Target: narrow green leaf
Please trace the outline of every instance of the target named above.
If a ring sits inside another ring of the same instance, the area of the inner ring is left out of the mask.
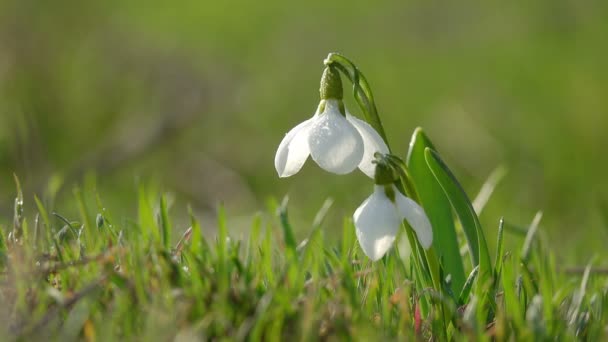
[[[589,280],[592,263],[590,262],[585,268],[582,278],[579,290],[575,294],[573,297],[573,301],[570,308],[569,313],[569,323],[571,326],[574,325],[579,317],[579,313],[581,310],[586,293],[587,289],[587,285]]]
[[[22,188],[18,177],[14,172],[13,175],[17,191],[17,198],[22,204],[23,200],[23,195]]]
[[[316,214],[313,221],[313,227],[320,227],[323,222],[333,203],[333,199],[327,198],[329,199],[326,199],[322,205],[322,206]]]
[[[501,217],[499,224],[497,236],[497,248],[494,268],[495,274],[497,278],[499,277],[501,272],[503,261],[504,255],[503,257],[504,249],[503,250],[504,222],[505,224],[504,218]]]
[[[50,229],[50,222],[47,210],[46,209],[40,200],[37,196],[38,195],[34,195],[34,199],[38,210],[40,214],[47,229]]]
[[[246,258],[247,267],[251,269],[251,266],[254,261],[255,256],[255,252],[260,243],[259,241],[262,228],[262,217],[260,213],[256,213],[252,219],[251,228],[247,245]]]
[[[190,249],[192,253],[196,256],[201,256],[202,254],[203,243],[203,239],[200,225],[198,221],[195,217],[191,207],[188,205],[188,213],[190,218],[190,222],[192,231],[192,236],[190,240]]]
[[[344,267],[348,267],[350,262],[351,254],[356,242],[355,231],[354,225],[351,218],[344,218],[342,228],[342,244],[340,252],[341,254],[341,260]]]
[[[15,198],[14,205],[13,229],[12,234],[12,239],[17,239],[21,238],[23,231],[22,232],[23,212],[23,207],[24,201],[22,189],[19,179],[16,174],[13,174],[16,186],[17,192],[17,197]],[[11,234],[9,234],[9,243],[11,239]]]
[[[458,304],[460,305],[464,305],[468,301],[472,286],[474,282],[477,277],[479,269],[479,265],[478,264],[471,272],[459,295]]]
[[[504,261],[505,263],[503,269],[501,280],[502,280],[503,296],[503,300],[506,312],[509,312],[513,319],[515,327],[519,327],[523,326],[524,318],[523,309],[519,300],[518,281],[515,277],[516,269],[516,264],[508,255]]]
[[[144,240],[146,242],[153,238],[158,242],[161,240],[159,230],[157,226],[152,209],[148,201],[146,191],[143,185],[140,185],[139,189],[138,202],[138,219],[140,228],[143,234]]]
[[[433,245],[439,256],[445,273],[451,275],[452,289],[456,294],[460,292],[465,281],[465,274],[453,219],[450,203],[440,185],[427,164],[425,156],[425,148],[434,148],[431,142],[421,128],[416,128],[411,140],[407,158],[407,164],[410,174],[413,179],[421,203],[433,227]]]
[[[162,239],[163,245],[166,250],[170,250],[171,246],[171,235],[172,229],[168,214],[168,210],[166,196],[163,194],[160,199],[160,208],[161,210],[160,215],[160,219],[162,235]]]
[[[227,251],[228,245],[228,235],[225,210],[223,204],[220,204],[218,211],[218,230],[217,253],[220,266],[223,268],[227,259],[228,249]]]
[[[429,167],[445,193],[456,213],[464,230],[471,253],[473,265],[480,265],[479,276],[482,285],[491,280],[492,267],[486,240],[481,225],[470,201],[464,190],[447,166],[440,157],[437,152],[432,149],[427,147],[425,150],[425,158]]]
[[[52,244],[52,238],[51,227],[48,212],[40,200],[35,194],[34,196],[34,200],[36,204],[39,213],[42,218],[43,222],[45,226],[45,234],[47,246]]]
[[[532,245],[542,217],[542,212],[538,211],[536,214],[528,230],[522,249],[521,255],[521,259],[524,264],[527,264],[530,254]]]
[[[283,230],[284,240],[286,246],[289,251],[295,253],[297,247],[297,243],[294,235],[293,230],[289,222],[288,217],[287,211],[288,197],[285,197],[282,202],[279,208],[279,215],[281,226]]]
[[[477,215],[481,215],[480,214],[490,198],[495,189],[498,184],[506,174],[506,170],[502,165],[494,169],[481,188],[477,195],[473,201],[473,206]]]
[[[96,240],[94,235],[99,231],[97,229],[93,229],[94,225],[93,220],[89,212],[82,192],[80,188],[76,187],[73,191],[74,196],[76,200],[81,220],[84,224],[85,228],[85,232],[84,236],[87,246],[92,247]]]
[[[275,244],[273,244],[272,233],[272,229],[266,225],[262,242],[262,243],[259,247],[259,251],[261,256],[260,269],[266,280],[268,284],[274,285],[276,281],[275,276],[273,268],[273,252]]]

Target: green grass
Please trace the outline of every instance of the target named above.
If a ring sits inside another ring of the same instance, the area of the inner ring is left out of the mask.
[[[540,215],[536,217],[525,237],[497,221],[499,240],[509,240],[520,248],[506,251],[502,241],[498,241],[489,282],[481,282],[481,272],[474,271],[468,255],[462,258],[465,274],[471,274],[460,294],[418,286],[413,261],[394,248],[379,262],[371,263],[359,249],[351,220],[345,218],[339,243],[325,238],[326,232],[340,228],[324,226],[323,219],[328,212],[325,205],[302,241],[297,240],[289,220],[286,201],[279,205],[271,201],[267,212],[256,215],[246,236],[232,236],[226,212],[220,208],[216,227],[202,227],[191,213],[189,227],[183,235],[170,235],[177,230],[171,213],[170,202],[161,194],[151,194],[140,186],[137,219],[112,217],[94,191],[74,190],[76,217],[65,217],[36,198],[23,198],[18,189],[13,225],[2,227],[0,238],[0,336],[7,340],[27,340],[49,338],[56,340],[171,340],[178,336],[209,339],[262,340],[370,339],[503,340],[600,340],[606,338],[606,311],[608,307],[608,282],[589,265],[582,269],[565,269],[557,265],[539,227]],[[466,239],[459,239],[459,246],[464,246]]]

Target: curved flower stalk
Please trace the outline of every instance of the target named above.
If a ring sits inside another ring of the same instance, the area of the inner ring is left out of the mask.
[[[356,229],[356,234],[360,245],[365,254],[374,261],[378,260],[386,253],[393,243],[403,220],[407,221],[416,233],[419,241],[423,248],[427,249],[431,246],[433,237],[432,228],[424,209],[414,201],[401,193],[393,183],[398,179],[389,166],[380,159],[376,166],[374,191],[357,209],[353,216]]]
[[[279,177],[288,177],[298,172],[303,166],[309,155],[319,166],[327,171],[338,174],[346,174],[351,172],[357,167],[369,177],[374,178],[375,167],[372,163],[374,152],[388,153],[388,147],[381,137],[368,123],[353,116],[346,110],[342,101],[342,86],[339,74],[335,67],[329,66],[325,69],[321,82],[321,101],[314,116],[298,125],[288,132],[281,142],[275,156],[275,166]]]

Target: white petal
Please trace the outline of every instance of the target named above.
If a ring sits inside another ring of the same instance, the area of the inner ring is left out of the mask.
[[[389,153],[389,150],[386,144],[374,128],[373,128],[366,122],[350,115],[347,111],[346,118],[358,131],[362,137],[364,144],[364,154],[362,160],[358,166],[361,171],[371,178],[374,178],[375,170],[375,166],[372,162],[374,159],[374,153],[379,152],[385,154]]]
[[[337,101],[333,100],[327,100],[324,112],[316,117],[313,124],[310,127],[308,140],[310,149],[310,153],[313,159],[320,167],[330,172],[338,174],[346,174],[351,172],[360,164],[364,151],[364,147],[362,137],[349,121],[346,120],[339,112]]]
[[[395,188],[395,203],[402,218],[406,220],[414,230],[422,247],[427,249],[432,245],[433,236],[432,227],[426,214],[425,213],[423,208],[410,198],[404,196]]]
[[[367,256],[374,261],[378,260],[386,253],[393,243],[397,234],[401,221],[394,205],[385,195],[383,187],[377,185],[374,193],[363,202],[355,212],[353,216],[355,224],[357,238],[362,249]]]
[[[275,157],[275,167],[280,178],[281,177],[288,177],[298,172],[302,167],[310,153],[308,142],[308,135],[309,129],[314,119],[314,117],[299,124],[288,132],[281,142],[277,150]]]

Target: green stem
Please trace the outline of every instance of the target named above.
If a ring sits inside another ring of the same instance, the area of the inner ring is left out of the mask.
[[[330,53],[323,63],[328,66],[334,66],[339,70],[350,80],[353,85],[353,95],[363,112],[366,120],[379,134],[388,146],[388,140],[377,110],[371,89],[365,77],[352,61],[340,54],[336,53]]]

